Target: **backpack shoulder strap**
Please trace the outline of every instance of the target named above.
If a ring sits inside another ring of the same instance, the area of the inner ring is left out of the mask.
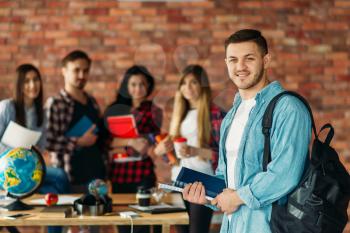
[[[262,131],[264,135],[264,145],[263,166],[263,171],[266,171],[268,163],[271,161],[270,135],[271,128],[272,126],[273,116],[273,112],[276,105],[280,98],[285,95],[289,95],[293,96],[297,98],[305,105],[309,112],[311,118],[312,124],[312,128],[316,139],[317,137],[318,139],[317,131],[316,133],[316,128],[313,116],[312,111],[306,99],[297,93],[292,91],[284,91],[275,96],[270,102],[267,107],[263,116],[262,125]]]

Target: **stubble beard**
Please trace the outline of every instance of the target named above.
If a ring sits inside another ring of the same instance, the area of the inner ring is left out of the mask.
[[[262,79],[264,75],[264,67],[262,66],[259,73],[258,74],[254,76],[253,80],[244,85],[245,84],[241,85],[237,85],[236,83],[237,88],[243,90],[247,90],[257,85]]]

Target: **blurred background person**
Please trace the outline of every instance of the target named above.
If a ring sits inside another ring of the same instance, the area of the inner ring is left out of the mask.
[[[110,165],[110,172],[109,176],[112,184],[112,189],[113,193],[136,193],[139,187],[147,189],[154,187],[156,179],[154,172],[154,164],[150,155],[153,149],[152,144],[154,144],[154,137],[160,133],[163,115],[161,109],[150,100],[148,98],[152,93],[154,89],[154,78],[147,69],[146,67],[139,65],[134,65],[127,70],[124,76],[117,94],[116,100],[107,108],[105,115],[105,119],[111,116],[133,115],[135,119],[137,129],[140,137],[134,138],[113,138],[110,145],[112,154],[115,149],[125,148],[128,158],[133,157],[138,161],[122,162],[112,162]],[[149,232],[149,227],[143,226],[134,227],[134,232],[144,233]],[[118,226],[119,233],[130,232],[130,226]]]
[[[42,185],[38,192],[43,194],[50,193],[56,193],[60,194],[65,193],[69,193],[69,183],[66,173],[60,168],[55,168],[50,166],[50,162],[47,151],[45,151],[46,141],[46,133],[45,129],[46,119],[43,108],[43,85],[41,75],[38,69],[34,66],[30,64],[23,64],[18,66],[16,70],[17,78],[16,76],[15,93],[14,98],[2,100],[0,103],[0,137],[1,139],[10,121],[13,121],[20,125],[29,129],[41,132],[41,137],[36,145],[42,153],[46,164],[46,174]],[[11,148],[0,142],[0,154]],[[49,227],[48,232],[61,232],[61,227]]]
[[[211,97],[211,91],[207,73],[200,65],[190,65],[184,68],[175,96],[173,112],[171,120],[169,133],[171,138],[182,137],[187,138],[187,144],[183,144],[179,151],[178,157],[181,157],[179,164],[172,167],[172,180],[175,180],[181,168],[185,167],[214,176],[214,171],[217,165],[218,157],[218,147],[220,132],[220,128],[221,122],[225,114],[221,109],[212,102]],[[184,201],[190,218],[189,225],[177,227],[177,231],[181,233],[208,233],[213,211],[205,206],[194,204]],[[157,152],[157,147],[166,148],[166,145],[159,144],[154,151]],[[165,144],[167,144],[169,139],[165,139]]]

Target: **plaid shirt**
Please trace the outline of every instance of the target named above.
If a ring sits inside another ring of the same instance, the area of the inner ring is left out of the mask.
[[[68,128],[71,122],[73,116],[74,110],[74,101],[65,90],[61,90],[58,96],[49,98],[46,104],[47,112],[47,149],[50,153],[51,157],[51,162],[52,166],[56,167],[60,167],[64,169],[70,178],[71,170],[70,158],[74,151],[77,146],[77,138],[67,137],[64,135]],[[85,93],[88,99],[90,99],[93,104],[94,109],[100,114],[99,108],[94,98]]]
[[[150,157],[143,155],[145,159],[136,162],[116,163],[111,164],[110,176],[112,183],[133,183],[148,182],[153,183],[155,182],[154,165]],[[131,111],[131,113],[135,118],[136,123],[137,127],[139,133],[145,136],[154,136],[159,134],[161,126],[162,120],[162,110],[150,101],[144,101],[138,108]],[[126,150],[129,156],[136,156],[139,154],[134,149],[130,147],[126,147]]]
[[[213,151],[211,160],[213,169],[215,170],[218,164],[218,160],[219,156],[218,155],[219,151],[219,147],[220,131],[221,123],[226,113],[217,106],[213,104],[212,103],[210,110],[211,130],[211,137],[209,145],[212,151]]]

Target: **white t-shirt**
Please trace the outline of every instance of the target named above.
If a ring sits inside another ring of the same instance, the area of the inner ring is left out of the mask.
[[[238,156],[238,152],[241,141],[242,135],[248,119],[250,112],[256,103],[255,98],[251,99],[243,100],[239,106],[233,119],[226,139],[226,143],[225,148],[226,148],[227,168],[228,184],[228,188],[232,189],[236,189],[234,182],[234,177],[236,161]],[[231,220],[231,214],[227,217]]]
[[[198,109],[189,110],[185,118],[182,122],[180,128],[180,132],[181,136],[187,138],[187,145],[195,147],[198,147],[198,121],[197,123],[198,115]],[[172,180],[176,180],[178,174],[182,166],[201,172],[211,175],[215,175],[211,165],[210,161],[206,161],[202,159],[198,158],[198,156],[193,156],[195,157],[185,158],[181,159],[179,166],[173,166],[172,171]]]
[[[238,155],[239,146],[241,143],[242,136],[245,126],[247,123],[250,112],[256,103],[255,98],[252,99],[244,100],[243,99],[241,104],[240,104],[232,121],[231,126],[226,139],[226,146],[225,144],[226,149],[227,169],[227,174],[228,188],[232,189],[236,189],[235,184],[235,170],[236,162]],[[231,222],[231,215],[232,214],[228,215],[228,218]]]

